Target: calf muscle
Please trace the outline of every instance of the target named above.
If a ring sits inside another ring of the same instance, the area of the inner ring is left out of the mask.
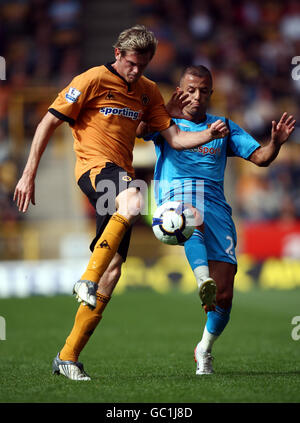
[[[217,286],[217,290],[216,301],[217,305],[225,309],[231,307],[233,295],[234,278],[237,270],[237,266],[231,263],[208,260],[210,278],[211,276],[215,281]]]

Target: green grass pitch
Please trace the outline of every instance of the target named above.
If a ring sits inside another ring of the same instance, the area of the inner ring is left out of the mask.
[[[175,290],[163,295],[147,290],[139,289],[114,296],[106,310],[103,319],[80,357],[87,371],[94,379],[89,382],[76,382],[68,380],[62,376],[53,376],[51,370],[52,359],[61,347],[71,328],[78,305],[72,296],[38,297],[0,300],[0,315],[6,319],[6,340],[0,340],[0,403],[64,403],[68,402],[131,403],[261,403],[267,402],[300,403],[300,340],[292,340],[292,318],[300,314],[300,290],[282,291],[254,289],[246,293],[236,292],[230,322],[222,336],[216,343],[213,351],[215,374],[207,376],[196,376],[193,350],[201,335],[205,320],[205,316],[196,293],[183,295]]]

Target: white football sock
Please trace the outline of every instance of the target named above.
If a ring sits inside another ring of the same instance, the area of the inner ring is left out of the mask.
[[[197,347],[202,351],[205,352],[211,352],[213,344],[218,339],[218,335],[214,335],[207,331],[206,327],[205,325],[202,338]]]
[[[209,270],[208,266],[204,265],[203,265],[195,268],[193,271],[194,274],[198,285],[198,288],[200,288],[200,286],[203,282],[209,278]]]

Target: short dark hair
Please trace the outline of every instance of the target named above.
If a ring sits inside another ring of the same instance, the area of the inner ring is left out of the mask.
[[[203,65],[195,65],[185,68],[183,71],[180,78],[180,84],[182,80],[187,74],[199,77],[201,78],[208,77],[211,83],[211,87],[213,84],[213,80],[212,75],[209,69]]]

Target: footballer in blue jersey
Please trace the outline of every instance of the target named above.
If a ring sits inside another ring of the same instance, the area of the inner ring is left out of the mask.
[[[206,248],[208,260],[222,261],[236,264],[235,250],[236,242],[236,236],[235,227],[231,217],[231,208],[225,199],[224,190],[224,175],[228,155],[247,159],[261,145],[245,131],[233,122],[222,117],[206,114],[206,118],[201,122],[197,123],[184,119],[173,119],[181,131],[200,131],[205,129],[214,122],[220,119],[226,121],[231,134],[223,138],[214,140],[204,145],[195,148],[179,151],[172,148],[158,132],[152,136],[155,145],[157,160],[154,173],[154,190],[156,203],[160,205],[168,201],[180,201],[191,204],[200,211],[204,221],[204,243]],[[193,237],[184,245],[193,271],[197,267],[198,259],[190,260],[189,245],[194,243]],[[196,231],[195,236],[199,236]],[[218,234],[217,238],[214,234]]]
[[[259,166],[268,166],[277,156],[280,149],[294,129],[295,120],[285,112],[278,122],[272,121],[271,140],[263,147],[248,133],[232,121],[223,117],[214,116],[207,113],[210,99],[213,92],[213,84],[211,72],[205,66],[192,66],[185,69],[180,80],[180,84],[168,105],[167,108],[174,121],[181,130],[191,132],[205,130],[216,121],[220,119],[225,121],[230,133],[223,138],[215,139],[204,145],[189,149],[174,150],[160,134],[156,133],[143,139],[154,141],[157,158],[154,175],[155,198],[158,205],[170,200],[176,200],[192,204],[203,215],[203,224],[196,228],[192,236],[184,245],[186,256],[195,276],[198,285],[200,298],[207,314],[207,319],[202,338],[195,349],[195,360],[197,364],[196,375],[213,373],[211,352],[213,344],[223,331],[229,321],[232,303],[234,280],[237,268],[235,249],[237,240],[235,227],[231,214],[231,208],[227,202],[224,193],[224,174],[228,156],[236,156],[250,161]],[[176,118],[177,110],[181,110],[182,102],[185,119]],[[141,124],[138,135],[144,134],[148,130]]]

